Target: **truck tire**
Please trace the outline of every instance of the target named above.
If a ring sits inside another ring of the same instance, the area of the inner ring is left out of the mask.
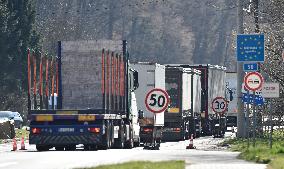
[[[76,149],[76,145],[67,145],[69,146],[65,146],[65,151],[75,151]]]
[[[56,146],[55,149],[57,151],[64,151],[64,146]]]
[[[87,151],[96,151],[98,149],[96,145],[90,144],[84,144],[84,150]]]
[[[106,150],[110,148],[111,146],[111,137],[110,139],[111,133],[110,134],[111,130],[111,127],[109,121],[106,121],[106,131],[104,135],[102,137],[102,141],[101,145],[98,146],[98,148],[102,150]]]
[[[130,139],[126,141],[125,146],[126,149],[132,149],[134,146],[133,134],[133,130],[132,127],[129,127],[129,131]]]
[[[39,151],[48,151],[50,148],[50,146],[44,145],[36,145],[36,149]]]
[[[119,149],[123,149],[125,145],[125,130],[123,122],[121,122],[119,128],[119,132],[118,137],[116,140],[115,138],[114,147]]]
[[[134,147],[139,147],[140,145],[140,138],[135,142],[134,143]]]

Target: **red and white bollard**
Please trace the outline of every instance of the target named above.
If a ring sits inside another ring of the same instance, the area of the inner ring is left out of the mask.
[[[17,149],[17,142],[15,138],[13,138],[12,149],[11,151],[16,151]]]
[[[189,145],[185,147],[187,148],[185,149],[194,149],[195,147],[193,145],[193,134],[191,134],[191,137],[189,141]]]
[[[21,149],[19,150],[26,150],[24,141],[24,137],[22,137],[21,144]]]

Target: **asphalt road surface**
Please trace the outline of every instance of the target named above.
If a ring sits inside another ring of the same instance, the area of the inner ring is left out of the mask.
[[[185,149],[189,142],[189,141],[161,143],[160,150],[143,150],[142,146],[132,149],[116,149],[92,151],[83,151],[83,147],[78,147],[76,151],[58,151],[52,150],[45,152],[37,152],[34,146],[30,145],[26,146],[28,150],[19,150],[11,153],[12,143],[0,145],[0,169],[66,169],[82,167],[88,167],[106,164],[122,163],[128,161],[143,161],[147,160],[152,161],[175,160],[185,160],[186,164],[186,169],[242,169],[265,169],[267,165],[247,162],[243,160],[237,159],[239,153],[235,152],[230,152],[226,150],[226,147],[220,147],[216,146],[222,139],[207,137],[194,139],[194,145],[197,149]]]

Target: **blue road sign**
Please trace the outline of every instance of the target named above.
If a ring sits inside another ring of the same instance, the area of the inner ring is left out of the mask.
[[[247,61],[254,62],[264,62],[264,35],[262,34],[255,34],[251,35],[245,34],[239,34],[241,35],[237,35],[237,61],[244,62],[249,62]]]
[[[243,93],[242,100],[245,104],[246,103],[252,104],[253,102],[253,94],[249,94],[249,96],[247,93]],[[257,105],[262,105],[264,104],[264,100],[262,96],[260,95],[255,95],[254,99],[254,103]]]
[[[256,63],[246,63],[248,64],[243,64],[243,69],[245,72],[256,71],[258,70],[258,64]]]

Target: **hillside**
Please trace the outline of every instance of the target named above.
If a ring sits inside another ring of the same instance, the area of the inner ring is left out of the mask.
[[[135,0],[95,0],[51,0],[39,1],[36,6],[36,18],[37,28],[43,38],[44,49],[54,54],[56,51],[56,41],[61,40],[76,40],[99,39],[103,38],[110,39],[126,39],[129,43],[129,49],[132,61],[146,61],[164,63],[206,63],[224,65],[233,70],[235,65],[234,53],[232,49],[232,32],[236,25],[236,14],[235,1],[231,0],[208,0],[204,1],[196,0],[145,0],[141,1]]]

